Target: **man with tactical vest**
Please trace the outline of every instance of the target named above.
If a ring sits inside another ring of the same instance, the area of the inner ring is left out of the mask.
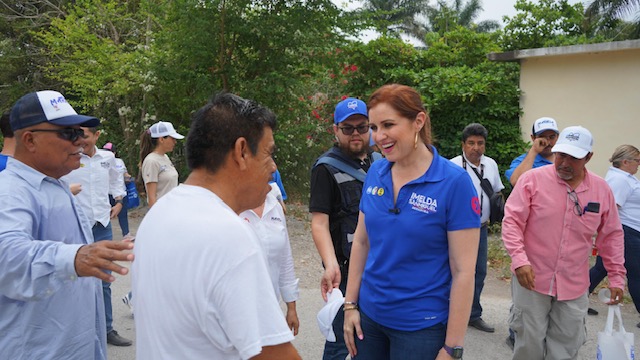
[[[372,153],[369,147],[370,138],[367,107],[363,101],[353,98],[348,98],[337,104],[334,114],[334,131],[336,142],[334,146],[318,158],[312,169],[311,178],[309,210],[312,215],[311,226],[313,240],[322,259],[325,271],[321,280],[321,291],[323,298],[327,302],[327,293],[338,287],[344,293],[346,289],[350,251],[359,211],[359,205],[365,176],[372,162],[382,156],[378,153]],[[348,354],[343,335],[343,312],[339,311],[332,324],[337,342],[325,342],[323,360],[345,359]]]

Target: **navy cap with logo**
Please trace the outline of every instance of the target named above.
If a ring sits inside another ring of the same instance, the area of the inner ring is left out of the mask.
[[[63,95],[58,92],[49,90],[33,92],[23,96],[15,103],[11,111],[10,118],[10,122],[11,126],[14,131],[47,122],[59,126],[74,126],[79,125],[85,127],[94,127],[100,125],[100,120],[94,117],[76,114],[76,112],[66,100]]]
[[[334,123],[338,124],[345,120],[349,117],[357,114],[362,115],[368,118],[368,114],[366,104],[361,100],[354,98],[347,98],[337,104],[334,114]]]

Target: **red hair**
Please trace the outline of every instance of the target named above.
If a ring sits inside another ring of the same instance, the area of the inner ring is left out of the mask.
[[[367,103],[369,110],[382,103],[387,103],[402,116],[413,122],[420,112],[424,112],[426,116],[425,123],[420,132],[420,137],[431,152],[431,125],[429,115],[422,102],[420,94],[414,89],[408,86],[399,84],[388,84],[377,89],[370,97]]]

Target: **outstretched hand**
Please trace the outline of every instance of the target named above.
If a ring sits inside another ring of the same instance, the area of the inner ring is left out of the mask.
[[[77,275],[81,277],[92,276],[107,282],[111,282],[115,281],[115,277],[110,274],[103,270],[109,270],[125,276],[128,272],[128,269],[117,264],[113,261],[133,261],[134,256],[130,251],[134,246],[132,242],[116,241],[99,241],[94,243],[82,246],[76,254],[75,261],[75,268]]]

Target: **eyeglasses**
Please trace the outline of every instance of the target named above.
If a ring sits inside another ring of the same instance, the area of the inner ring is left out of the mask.
[[[632,159],[627,159],[630,161],[635,161],[635,162],[640,164],[640,158],[634,158]]]
[[[344,135],[352,135],[355,129],[356,130],[357,130],[359,134],[364,134],[368,132],[369,130],[369,124],[364,124],[356,127],[350,126],[343,126],[338,128],[343,132]]]
[[[76,142],[80,138],[86,138],[84,134],[84,130],[79,128],[64,128],[62,129],[38,129],[28,130],[31,132],[53,132],[57,133],[58,137],[65,140],[72,142]]]
[[[579,216],[583,216],[583,210],[579,202],[579,200],[576,193],[575,194],[575,190],[573,190],[567,193],[570,200],[574,203],[574,213]]]

